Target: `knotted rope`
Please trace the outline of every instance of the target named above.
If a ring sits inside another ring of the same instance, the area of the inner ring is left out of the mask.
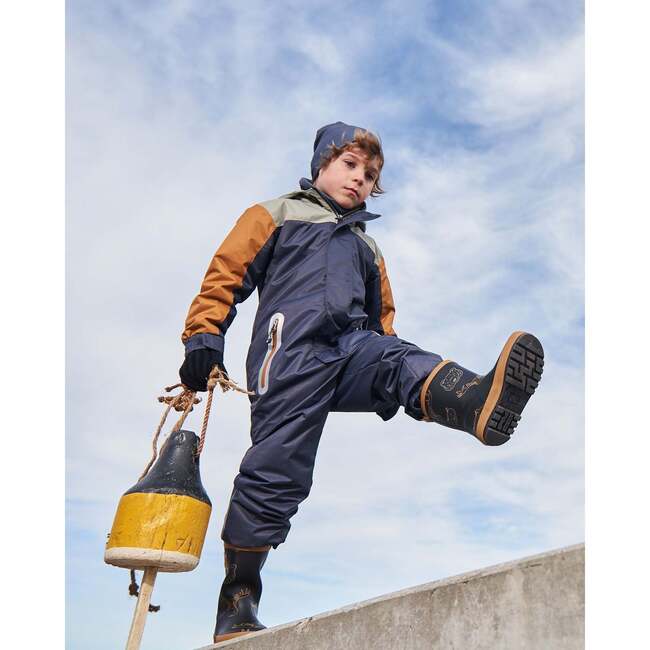
[[[227,374],[221,370],[218,366],[214,366],[208,378],[207,385],[208,392],[199,442],[196,453],[197,457],[201,454],[204,445],[212,402],[214,389],[218,384],[223,393],[232,390],[248,395],[253,395],[254,393],[238,386],[236,382],[230,380]]]
[[[158,401],[167,405],[164,411],[159,424],[154,434],[152,445],[153,453],[151,458],[138,480],[144,478],[154,463],[158,454],[157,445],[160,434],[171,408],[182,414],[170,433],[178,431],[195,405],[202,400],[196,396],[196,392],[188,388],[181,383],[163,388],[168,393],[180,387],[183,390],[175,395],[164,395],[158,397]],[[207,390],[208,394],[205,407],[199,442],[196,452],[197,458],[201,453],[204,446],[210,412],[212,404],[214,389],[218,384],[224,393],[229,390],[233,390],[249,395],[254,393],[242,388],[217,366],[213,366],[207,381]]]
[[[200,399],[196,397],[195,393],[184,387],[184,390],[179,394],[171,396],[159,396],[157,401],[167,404],[153,438],[152,443],[153,454],[151,458],[138,480],[144,478],[157,458],[157,444],[159,436],[169,413],[172,408],[183,413],[172,430],[172,433],[180,429],[188,414],[193,410],[193,406],[199,403]],[[170,392],[176,388],[182,386],[182,384],[176,384],[172,386],[165,387],[165,392]]]

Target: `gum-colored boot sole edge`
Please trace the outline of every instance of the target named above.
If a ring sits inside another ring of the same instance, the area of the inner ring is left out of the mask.
[[[535,391],[541,378],[544,362],[544,353],[542,345],[534,335],[521,331],[516,331],[508,339],[499,357],[495,371],[494,379],[477,423],[475,435],[483,443],[490,446],[502,445],[509,440],[521,417],[524,407]]]
[[[240,632],[229,633],[213,637],[213,641],[215,644],[236,638],[241,636],[248,635],[254,633],[253,631],[244,631]]]

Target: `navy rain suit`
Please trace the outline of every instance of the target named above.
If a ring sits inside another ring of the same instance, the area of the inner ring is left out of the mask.
[[[421,420],[420,387],[442,358],[397,337],[392,327],[394,306],[382,254],[373,239],[366,234],[366,223],[380,216],[366,211],[364,204],[346,213],[331,199],[302,178],[300,190],[254,206],[245,211],[214,256],[199,293],[190,308],[183,339],[187,352],[201,348],[223,349],[223,337],[236,312],[236,304],[246,299],[256,287],[260,297],[246,364],[248,390],[255,392],[251,399],[251,445],[242,460],[221,534],[226,543],[244,547],[277,546],[286,539],[292,516],[309,493],[318,444],[329,411],[374,412],[387,421],[402,405],[410,416]]]

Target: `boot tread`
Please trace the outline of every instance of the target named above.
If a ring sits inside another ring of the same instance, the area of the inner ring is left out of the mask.
[[[490,415],[485,429],[484,438],[484,443],[492,446],[503,444],[509,440],[521,418],[521,414],[526,404],[537,388],[543,371],[544,361],[544,353],[541,344],[532,334],[523,333],[514,343],[508,355],[502,391]]]

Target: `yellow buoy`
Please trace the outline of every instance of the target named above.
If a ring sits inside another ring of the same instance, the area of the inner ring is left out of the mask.
[[[192,570],[198,565],[211,513],[211,502],[201,483],[197,450],[199,438],[192,431],[180,430],[170,434],[162,448],[158,459],[145,476],[121,497],[106,546],[104,558],[106,563],[124,568],[141,570],[151,566],[162,572],[179,572]]]

